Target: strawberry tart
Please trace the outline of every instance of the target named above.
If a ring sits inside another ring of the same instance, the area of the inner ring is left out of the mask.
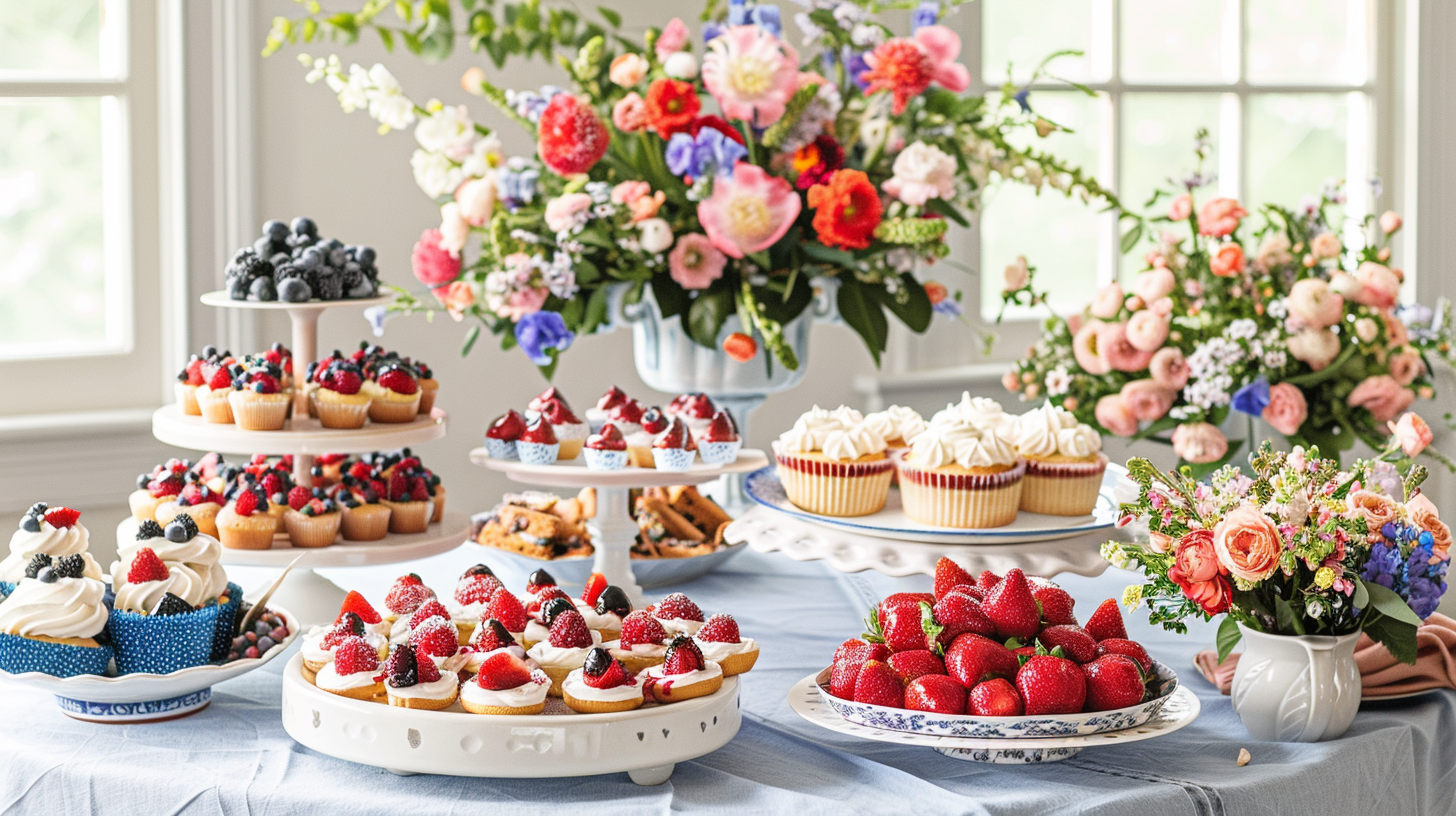
[[[625,618],[619,637],[615,640],[604,642],[602,646],[634,673],[639,673],[662,662],[666,654],[666,647],[670,639],[666,628],[648,610],[638,610],[631,613]]]
[[[721,613],[711,616],[692,638],[705,659],[720,665],[723,676],[730,677],[745,673],[753,668],[758,658],[759,649],[753,638],[742,638],[737,622],[728,614]]]
[[[564,607],[556,610],[548,606],[544,620],[549,621],[549,631],[546,639],[530,647],[527,653],[546,673],[551,679],[550,695],[556,697],[562,696],[561,684],[569,673],[583,665],[589,652],[601,644],[601,636],[589,629],[585,621],[572,605],[570,600],[566,598]]]
[[[643,684],[604,648],[593,648],[588,653],[581,668],[572,670],[562,682],[562,698],[571,709],[580,713],[606,713],[632,710],[641,706],[645,698]]]
[[[396,645],[392,648],[382,668],[385,689],[389,705],[404,708],[427,710],[442,710],[453,704],[458,697],[460,683],[458,675],[452,671],[442,671],[434,661],[418,655],[415,647],[407,643]]]
[[[529,661],[506,649],[498,649],[483,656],[474,677],[463,684],[459,692],[460,705],[468,712],[484,715],[528,715],[539,714],[544,710],[551,683],[549,676],[539,668],[534,668]]]
[[[349,635],[343,637],[332,650],[332,660],[317,670],[314,682],[317,687],[332,694],[368,701],[377,701],[385,696],[384,685],[380,678],[380,660],[377,648],[361,636]]]
[[[644,671],[644,687],[660,703],[676,702],[714,694],[721,688],[724,674],[719,663],[704,658],[702,651],[692,637],[680,633],[668,644],[663,662]]]

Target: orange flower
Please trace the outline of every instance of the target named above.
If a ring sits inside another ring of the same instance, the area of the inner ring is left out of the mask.
[[[869,246],[872,236],[882,217],[882,205],[876,189],[863,171],[842,169],[837,171],[829,178],[828,183],[815,185],[808,192],[808,205],[816,211],[812,223],[820,242],[828,246],[849,249],[863,249]]]
[[[665,139],[674,131],[686,129],[693,121],[700,109],[700,101],[692,84],[668,79],[658,79],[649,86],[645,102],[646,115],[649,126],[655,130]]]

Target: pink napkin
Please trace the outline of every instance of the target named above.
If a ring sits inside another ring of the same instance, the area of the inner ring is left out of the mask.
[[[1456,620],[1438,613],[1432,615],[1417,631],[1418,658],[1414,665],[1401,664],[1381,645],[1362,635],[1357,643],[1355,657],[1362,679],[1362,699],[1373,699],[1439,688],[1456,688]],[[1215,650],[1203,650],[1196,655],[1194,662],[1199,671],[1225,695],[1229,692],[1240,655],[1235,652],[1219,664]]]

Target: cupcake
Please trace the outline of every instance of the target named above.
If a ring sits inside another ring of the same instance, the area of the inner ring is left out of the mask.
[[[389,531],[392,508],[383,502],[383,492],[388,489],[382,482],[366,478],[362,479],[347,473],[333,495],[341,509],[341,532],[345,541],[375,541],[383,539]]]
[[[696,447],[691,434],[683,420],[679,418],[674,418],[668,428],[654,440],[652,447],[654,466],[657,470],[670,471],[685,471],[694,463]]]
[[[718,663],[725,677],[733,676],[750,671],[758,659],[759,649],[753,638],[742,638],[737,622],[729,615],[720,613],[710,617],[693,638],[705,660]]]
[[[201,370],[206,381],[195,390],[194,395],[204,421],[213,424],[234,424],[234,418],[229,398],[233,390],[233,379],[243,373],[244,368],[229,356],[213,362],[205,363]]]
[[[529,423],[535,422],[544,412],[547,405],[554,402],[559,402],[569,411],[571,410],[568,402],[558,389],[554,387],[549,387],[534,398],[528,403],[524,418]]]
[[[627,444],[621,432],[612,423],[606,423],[598,432],[591,435],[585,442],[584,451],[587,468],[594,471],[615,471],[625,467],[628,459]]]
[[[491,458],[509,461],[515,461],[519,459],[517,451],[517,442],[526,430],[526,423],[520,414],[512,409],[492,422],[485,435],[485,446],[488,454]]]
[[[1100,435],[1065,409],[1048,403],[1023,415],[1015,423],[1015,447],[1025,462],[1026,469],[1019,507],[1022,511],[1062,516],[1088,515],[1096,505],[1108,459],[1100,450]]]
[[[892,453],[909,447],[917,435],[926,429],[927,424],[918,412],[911,408],[895,405],[883,411],[871,413],[865,416],[864,420],[868,427],[884,439],[888,450]]]
[[[457,673],[449,671],[442,672],[433,661],[418,656],[414,647],[408,644],[394,646],[382,669],[385,676],[384,685],[388,701],[391,706],[423,710],[439,710],[449,707],[458,698],[459,680]]]
[[[459,694],[461,706],[471,713],[485,715],[533,715],[543,712],[551,682],[549,676],[541,669],[531,667],[526,660],[506,650],[499,650],[491,653],[481,661],[474,677],[462,685]]]
[[[344,469],[349,463],[349,457],[345,454],[330,453],[316,456],[311,471],[315,487],[329,488],[341,482]]]
[[[240,429],[253,431],[271,431],[282,430],[292,407],[292,397],[284,390],[280,381],[281,371],[276,365],[267,365],[248,369],[233,379],[233,388],[228,398],[234,420]]]
[[[516,450],[520,460],[525,464],[540,465],[554,464],[558,459],[561,446],[550,423],[543,417],[539,417],[530,424],[516,442]]]
[[[128,589],[128,566],[142,548],[151,549],[175,578],[166,590],[176,594],[193,607],[217,606],[217,613],[211,660],[224,657],[235,634],[235,624],[242,605],[243,591],[237,584],[229,582],[225,571],[220,563],[221,545],[217,538],[200,532],[187,513],[181,513],[164,527],[154,522],[142,522],[134,540],[120,543],[117,561],[111,564],[112,587],[118,596],[140,592]],[[138,609],[150,609],[161,597],[155,591],[131,605]]]
[[[660,703],[670,703],[714,694],[721,688],[724,674],[719,663],[705,659],[696,642],[689,635],[679,634],[668,644],[663,664],[648,668],[644,674],[644,689]]]
[[[624,432],[628,447],[629,464],[636,467],[654,468],[653,444],[657,436],[666,431],[670,425],[670,420],[659,408],[651,407],[641,413],[639,420],[640,430],[630,433]]]
[[[590,630],[581,615],[573,607],[556,614],[550,626],[547,639],[537,643],[528,649],[528,656],[537,662],[551,679],[550,696],[562,697],[562,683],[568,674],[582,666],[589,652],[601,644],[600,635]],[[565,602],[570,605],[569,599]]]
[[[425,363],[418,361],[414,361],[413,366],[421,396],[417,411],[418,415],[429,416],[434,406],[439,386],[438,381],[434,378],[432,369]]]
[[[137,521],[154,520],[157,507],[181,493],[186,484],[186,474],[191,466],[187,460],[174,458],[154,468],[151,473],[139,475],[137,481],[138,489],[130,494],[128,501],[133,516]]]
[[[202,596],[207,591],[198,576],[182,564],[166,565],[153,549],[143,546],[122,562],[113,582],[115,597],[109,623],[118,674],[146,673],[164,674],[207,663],[211,658],[220,607],[216,603],[204,604]],[[185,514],[172,523],[181,524]]]
[[[620,661],[632,672],[639,673],[663,661],[670,638],[666,628],[648,610],[636,610],[626,616],[617,639],[602,643],[603,647],[609,650],[612,656]]]
[[[305,375],[305,381],[302,385],[303,391],[303,403],[307,407],[309,416],[314,418],[318,418],[317,402],[316,398],[323,378],[334,365],[347,362],[360,371],[362,377],[362,369],[359,365],[349,358],[344,357],[340,351],[335,349],[329,357],[309,363]],[[364,387],[361,383],[361,393]]]
[[[557,456],[559,461],[568,461],[576,458],[580,453],[585,441],[590,434],[589,425],[576,417],[562,400],[547,402],[540,414],[540,419],[550,423],[551,428],[560,445]]]
[[[1006,413],[1002,405],[994,399],[983,397],[971,397],[969,392],[963,392],[962,398],[958,403],[950,404],[932,417],[930,424],[946,420],[959,419],[977,428],[995,430],[1008,437],[1014,432],[1013,427],[1018,418]]]
[[[396,470],[389,478],[386,491],[381,503],[390,510],[388,528],[391,533],[406,534],[422,533],[426,530],[431,517],[432,508],[428,485],[424,477],[417,472],[408,472]]]
[[[190,517],[200,531],[210,536],[217,537],[216,519],[226,501],[223,495],[216,491],[203,480],[201,474],[195,471],[188,471],[186,477],[187,483],[182,492],[172,499],[158,505],[155,512],[155,521],[164,526],[183,513]]]
[[[417,417],[421,393],[419,385],[410,368],[400,363],[389,363],[379,368],[364,386],[365,391],[371,398],[368,416],[373,422],[388,423],[404,423],[413,421]]]
[[[844,419],[816,407],[798,419],[792,429],[782,435],[773,447],[781,480],[788,498],[793,504],[812,513],[841,517],[867,515],[881,510],[887,500],[894,464],[887,455],[885,441],[863,422],[847,426]]]
[[[324,547],[333,544],[339,533],[342,523],[342,513],[337,502],[327,496],[321,488],[308,489],[297,485],[289,492],[287,509],[283,517],[283,524],[293,547],[313,548]]]
[[[738,452],[742,445],[742,441],[731,418],[726,411],[721,410],[715,413],[708,426],[697,438],[697,444],[699,455],[705,463],[713,465],[730,464],[736,460]]]
[[[630,396],[613,384],[602,396],[593,407],[586,410],[585,417],[592,431],[597,432],[601,426],[610,420],[610,414],[614,409],[631,401]]]
[[[1012,444],[996,430],[979,428],[960,418],[950,417],[933,423],[918,436],[908,452],[898,462],[902,501],[905,513],[913,520],[940,527],[965,528],[986,528],[1002,526],[1014,520],[1020,503],[1026,466],[1018,457]]]
[[[0,604],[0,671],[15,674],[38,672],[58,677],[104,674],[113,655],[112,647],[100,639],[108,621],[108,610],[104,602],[105,585],[99,580],[85,576],[86,560],[82,552],[53,559],[44,553],[36,553],[16,587]]]
[[[280,342],[274,342],[267,351],[252,357],[259,364],[271,365],[278,370],[277,377],[284,391],[291,394],[296,386],[293,374],[294,364],[293,356],[290,350]]]
[[[529,619],[522,633],[522,639],[527,649],[548,639],[550,627],[559,613],[570,610],[575,611],[575,602],[562,588],[555,586],[547,586],[532,594],[523,606]]]
[[[175,388],[176,400],[184,415],[201,416],[201,410],[196,398],[197,389],[206,383],[202,370],[206,359],[217,354],[215,348],[208,346],[202,356],[192,355],[183,370],[178,373]]]
[[[321,690],[358,700],[377,701],[385,696],[384,686],[379,677],[380,660],[377,649],[361,637],[349,635],[343,638],[332,651],[332,659],[315,672],[314,684]]]
[[[688,393],[677,396],[669,404],[665,412],[670,419],[682,419],[695,440],[707,430],[718,409],[708,395],[701,393]]]
[[[637,677],[603,648],[593,648],[587,655],[581,668],[570,671],[561,684],[564,702],[572,709],[580,713],[604,713],[628,711],[640,707],[644,701],[644,689]]]
[[[244,489],[239,492],[234,500],[223,508],[216,519],[222,546],[233,549],[263,550],[272,548],[273,538],[278,528],[279,518],[269,513],[270,505],[260,489]]]
[[[49,508],[45,503],[36,503],[27,511],[10,541],[10,552],[0,563],[0,589],[7,591],[14,588],[25,576],[27,568],[36,554],[44,554],[54,559],[72,555],[80,555],[83,563],[83,575],[94,580],[101,580],[101,571],[89,553],[89,532],[79,521],[80,512],[64,507]]]
[[[364,381],[360,369],[350,361],[334,361],[317,378],[317,388],[311,391],[311,407],[323,428],[356,429],[363,427],[368,418],[373,397],[362,390]]]

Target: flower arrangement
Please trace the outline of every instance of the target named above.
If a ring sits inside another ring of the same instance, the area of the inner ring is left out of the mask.
[[[649,292],[665,317],[678,317],[693,340],[712,349],[731,314],[788,369],[799,365],[782,331],[812,303],[811,278],[830,277],[840,316],[863,338],[877,362],[887,343],[889,314],[920,333],[936,313],[959,316],[959,296],[940,283],[917,281],[915,268],[945,257],[948,225],[967,224],[983,189],[995,179],[1008,179],[1082,198],[1117,201],[1082,171],[1015,139],[1018,133],[1046,135],[1059,127],[1031,111],[1025,92],[1009,86],[993,97],[967,95],[971,74],[957,59],[962,42],[939,18],[961,0],[812,0],[794,20],[802,35],[792,44],[776,5],[709,2],[697,51],[687,25],[675,17],[637,42],[619,29],[619,15],[603,6],[601,24],[536,0],[488,3],[434,1],[415,4],[370,2],[357,13],[324,12],[315,2],[304,19],[275,19],[267,53],[292,40],[354,39],[368,29],[429,59],[450,53],[462,15],[470,45],[498,66],[511,56],[555,57],[571,86],[509,91],[494,86],[482,68],[470,68],[461,83],[535,138],[536,155],[506,157],[497,138],[462,106],[411,102],[385,67],[345,66],[335,57],[310,61],[309,81],[326,81],[346,111],[365,110],[386,131],[412,128],[418,146],[411,160],[420,189],[440,203],[442,225],[421,235],[413,269],[434,300],[399,292],[395,311],[446,311],[457,320],[477,322],[466,335],[466,352],[484,327],[549,371],[574,338],[609,324],[609,289],[621,283],[631,304]],[[911,9],[911,35],[898,36],[876,16],[887,9]],[[756,356],[758,341],[739,332],[722,345],[740,362]],[[383,22],[390,8],[400,17],[396,25]]]
[[[1044,335],[1005,377],[1005,385],[1024,399],[1045,397],[1110,435],[1169,441],[1180,458],[1207,473],[1233,458],[1241,443],[1232,444],[1219,426],[1235,411],[1260,418],[1289,441],[1337,455],[1361,440],[1381,450],[1392,422],[1417,399],[1434,396],[1430,359],[1452,360],[1451,307],[1443,301],[1436,309],[1398,302],[1402,271],[1390,266],[1389,237],[1401,228],[1401,217],[1391,212],[1340,228],[1336,217],[1346,194],[1336,185],[1290,209],[1271,203],[1260,208],[1257,224],[1240,202],[1224,197],[1197,198],[1212,179],[1201,171],[1207,152],[1205,134],[1199,133],[1198,168],[1184,180],[1182,192],[1160,191],[1149,204],[1171,196],[1167,214],[1133,224],[1123,246],[1134,246],[1147,223],[1181,227],[1186,232],[1159,231],[1140,271],[1126,289],[1117,281],[1102,288],[1082,314],[1047,320]],[[1008,268],[1004,304],[1046,304],[1024,262]],[[1418,415],[1401,428],[1402,439],[1431,435]]]
[[[1429,499],[1417,491],[1427,472],[1417,464],[1403,478],[1387,460],[1362,461],[1346,472],[1336,460],[1322,459],[1316,448],[1276,452],[1266,441],[1252,458],[1253,477],[1230,465],[1217,470],[1208,482],[1196,482],[1184,472],[1161,472],[1145,459],[1131,459],[1128,472],[1140,488],[1137,501],[1122,505],[1120,524],[1147,523],[1149,544],[1104,543],[1101,555],[1115,566],[1142,571],[1148,582],[1128,587],[1123,599],[1130,608],[1147,605],[1150,621],[1179,632],[1186,631],[1184,619],[1227,614],[1217,634],[1220,661],[1240,639],[1239,623],[1263,633],[1291,635],[1342,635],[1361,630],[1387,647],[1397,659],[1412,664],[1416,657],[1416,627],[1434,611],[1446,588],[1452,534]]]

